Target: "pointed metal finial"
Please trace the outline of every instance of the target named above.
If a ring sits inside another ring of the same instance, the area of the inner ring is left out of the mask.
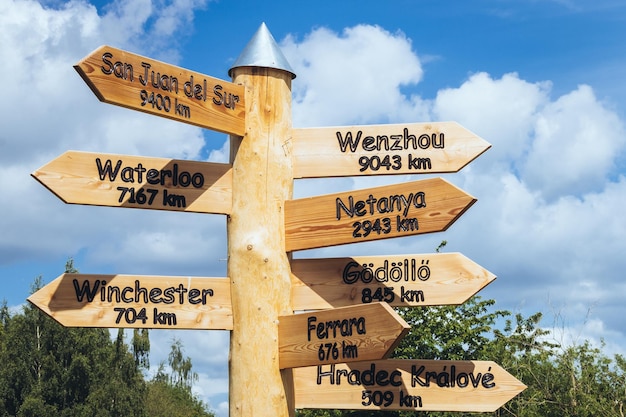
[[[291,73],[293,80],[296,76],[264,22],[261,25],[228,72],[231,77],[233,69],[240,67],[261,67],[278,69]]]

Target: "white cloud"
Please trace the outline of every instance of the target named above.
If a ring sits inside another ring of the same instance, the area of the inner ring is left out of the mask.
[[[603,188],[607,177],[614,170],[616,158],[623,152],[626,140],[623,124],[613,112],[605,108],[597,99],[589,86],[581,86],[576,90],[559,98],[542,109],[536,123],[534,140],[523,168],[523,176],[530,186],[541,191],[546,198],[552,199],[561,195],[580,195],[590,191],[598,191]]]
[[[0,160],[14,162],[30,156],[33,150],[49,148],[56,137],[65,135],[65,115],[71,114],[80,118],[80,112],[73,112],[73,86],[78,85],[72,65],[83,44],[85,27],[92,28],[96,8],[81,3],[59,10],[45,10],[38,3],[26,1],[8,1],[0,4],[0,25],[3,29],[0,34],[0,44],[11,46],[0,48],[0,72],[11,79],[3,85],[4,96],[11,99],[0,101],[0,112],[8,117],[0,135]]]
[[[117,21],[128,21],[138,28],[138,14],[145,13],[145,3],[117,2],[114,8],[101,18],[94,7],[81,2],[66,3],[56,9],[46,8],[33,1],[9,1],[0,3],[0,9],[1,43],[12,47],[0,48],[0,73],[10,75],[11,82],[4,82],[3,92],[12,99],[0,101],[0,111],[6,116],[0,134],[0,182],[12,201],[21,203],[4,206],[0,246],[10,259],[14,259],[15,248],[23,248],[17,259],[44,252],[73,254],[97,236],[105,238],[126,219],[132,219],[133,215],[105,213],[96,224],[93,219],[97,211],[65,206],[30,177],[31,172],[70,149],[109,153],[182,158],[197,158],[204,144],[202,129],[100,103],[71,66],[109,38],[108,25],[115,25]],[[188,23],[189,4],[182,4],[187,9],[181,14]],[[115,33],[133,36],[133,32],[126,32],[117,28]],[[167,233],[162,229],[154,232]]]
[[[142,37],[145,31],[145,25],[149,18],[153,17],[154,9],[150,0],[144,0],[130,1],[118,0],[110,3],[106,6],[105,13],[101,18],[102,31],[112,44],[121,47],[131,42],[134,44],[138,37]]]
[[[516,160],[524,155],[531,139],[532,128],[537,112],[547,101],[551,83],[530,83],[519,78],[517,74],[506,74],[499,79],[494,79],[487,73],[479,73],[473,75],[458,88],[449,88],[439,91],[433,106],[433,112],[436,120],[451,120],[456,121],[479,135],[492,144],[492,147],[485,156],[498,164],[498,169],[508,169]]]
[[[400,117],[407,118],[416,114],[421,116],[423,109],[420,101],[415,102],[402,94],[401,87],[416,84],[421,80],[423,72],[419,59],[411,50],[411,41],[402,33],[390,33],[379,27],[366,25],[361,25],[346,29],[339,35],[325,28],[315,29],[301,41],[289,36],[281,44],[281,48],[298,77],[293,85],[294,98],[293,103],[294,125],[299,127],[312,126],[378,122],[382,119],[386,121],[397,121]]]
[[[105,6],[103,15],[100,22],[101,28],[99,35],[104,38],[106,43],[137,53],[141,53],[174,64],[179,58],[179,40],[185,39],[191,32],[193,25],[194,13],[199,9],[203,9],[209,0],[174,0],[167,2],[155,2],[148,0],[116,0]]]
[[[512,73],[495,80],[486,74],[478,74],[471,77],[459,87],[440,91],[434,103],[434,112],[439,118],[456,120],[492,143],[494,147],[455,177],[455,182],[478,198],[478,202],[446,233],[448,241],[456,242],[463,252],[499,276],[482,294],[508,306],[524,306],[525,311],[543,311],[547,299],[570,306],[567,310],[573,323],[581,322],[585,310],[595,305],[592,318],[603,323],[609,334],[624,333],[626,329],[615,318],[614,311],[621,303],[612,295],[622,293],[622,272],[626,265],[622,255],[626,247],[622,237],[626,231],[626,220],[620,214],[626,202],[625,178],[615,175],[615,167],[623,153],[626,137],[622,122],[614,112],[596,98],[590,86],[582,86],[553,100],[550,96],[549,83],[528,83]]]
[[[230,142],[228,138],[223,142],[223,144],[221,148],[211,150],[207,159],[208,161],[212,162],[225,163],[229,163],[230,151]]]
[[[510,171],[519,176],[527,187],[539,192],[543,198],[552,201],[561,196],[573,195],[580,196],[591,191],[600,191],[609,175],[614,173],[616,160],[623,155],[626,139],[623,123],[614,112],[596,98],[591,87],[583,86],[552,101],[549,97],[550,82],[530,83],[521,79],[515,74],[507,74],[496,80],[483,72],[472,76],[458,88],[451,88],[438,92],[433,111],[438,120],[454,120],[473,130],[494,145],[485,157],[492,163],[490,170]]]

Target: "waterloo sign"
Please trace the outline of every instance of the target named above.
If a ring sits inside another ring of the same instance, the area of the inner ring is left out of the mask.
[[[231,210],[231,197],[232,179],[231,166],[227,164],[156,158],[69,151],[32,173],[31,175],[66,203],[106,206],[222,214],[229,214]]]

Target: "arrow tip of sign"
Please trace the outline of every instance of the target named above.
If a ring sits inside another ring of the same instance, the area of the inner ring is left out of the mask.
[[[285,71],[291,74],[293,80],[296,75],[271,34],[266,26],[263,22],[228,72],[232,78],[232,73],[235,68],[244,67],[258,67],[271,68]]]

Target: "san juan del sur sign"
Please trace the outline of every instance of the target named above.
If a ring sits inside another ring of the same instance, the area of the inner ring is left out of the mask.
[[[417,359],[386,359],[410,328],[391,306],[418,307],[462,303],[496,278],[493,274],[460,254],[411,254],[315,259],[292,259],[291,253],[297,250],[445,231],[477,200],[441,177],[295,200],[292,196],[294,178],[457,172],[491,147],[488,143],[454,122],[439,122],[298,129],[291,125],[291,83],[296,77],[266,26],[262,24],[229,71],[230,82],[107,46],[96,49],[74,67],[100,101],[230,134],[231,159],[227,164],[68,151],[31,174],[65,203],[220,214],[227,215],[227,277],[192,277],[79,274],[63,274],[30,297],[29,301],[65,326],[230,330],[229,412],[232,417],[294,416],[296,408],[447,411],[494,411],[526,388],[497,364],[486,361],[429,361]]]

